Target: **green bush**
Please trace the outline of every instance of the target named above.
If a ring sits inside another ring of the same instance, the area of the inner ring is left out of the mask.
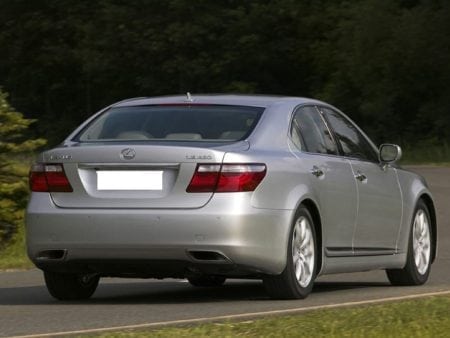
[[[43,139],[37,139],[27,140],[25,135],[28,128],[34,120],[24,118],[22,114],[14,110],[7,101],[7,94],[0,90],[0,244],[3,248],[8,242],[12,241],[13,237],[23,222],[23,210],[26,204],[28,193],[28,186],[27,177],[30,161],[31,154],[47,142]]]

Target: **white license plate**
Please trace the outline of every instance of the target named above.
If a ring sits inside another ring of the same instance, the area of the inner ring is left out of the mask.
[[[100,190],[162,190],[163,178],[162,180],[163,171],[144,171],[140,170],[126,171],[118,171],[109,170],[105,171],[97,171],[97,189]]]

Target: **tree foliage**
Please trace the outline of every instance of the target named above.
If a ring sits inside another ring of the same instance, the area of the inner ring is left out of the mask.
[[[220,92],[267,93],[317,97],[335,104],[355,119],[378,141],[413,143],[433,139],[437,142],[450,140],[450,2],[442,0],[300,0],[218,0],[212,1],[164,0],[100,0],[96,1],[42,0],[0,0],[0,47],[0,84],[11,93],[12,103],[28,117],[40,119],[32,129],[35,135],[47,135],[52,145],[59,141],[82,120],[107,104],[132,96],[148,96],[186,92]]]
[[[28,162],[24,164],[21,160],[21,156],[28,154],[45,144],[44,139],[28,139],[26,134],[28,127],[35,121],[24,118],[22,114],[15,111],[10,105],[7,100],[7,95],[0,90],[0,243],[9,239],[16,229],[23,216],[23,211],[28,193],[27,176],[29,167]]]

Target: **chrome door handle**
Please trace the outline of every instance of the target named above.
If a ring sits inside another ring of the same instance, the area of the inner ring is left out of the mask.
[[[367,178],[364,174],[358,171],[354,176],[357,180],[361,181],[361,182],[366,180]]]
[[[313,166],[313,167],[310,172],[311,172],[311,174],[315,175],[313,176],[319,177],[324,175],[324,172],[319,168],[317,166]]]

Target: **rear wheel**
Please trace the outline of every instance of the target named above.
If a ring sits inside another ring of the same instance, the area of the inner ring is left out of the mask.
[[[306,207],[302,206],[297,212],[295,221],[291,228],[287,253],[287,262],[285,270],[279,275],[275,276],[268,276],[263,280],[265,288],[271,297],[281,299],[301,299],[307,297],[313,287],[314,280],[316,276],[317,254],[317,246],[316,235],[313,221],[310,213]]]
[[[386,270],[387,276],[392,285],[419,285],[423,284],[427,281],[430,271],[431,264],[432,240],[430,224],[431,224],[428,208],[423,201],[420,200],[415,210],[409,241],[406,266],[402,269],[396,269]]]
[[[46,271],[44,271],[44,276],[46,285],[49,292],[54,298],[61,300],[78,300],[90,298],[97,288],[99,281],[99,277],[96,275],[83,275],[67,273],[61,273]]]
[[[196,287],[211,287],[220,286],[224,284],[226,280],[226,278],[221,276],[213,276],[205,275],[203,276],[197,276],[189,277],[187,278],[190,284]]]

